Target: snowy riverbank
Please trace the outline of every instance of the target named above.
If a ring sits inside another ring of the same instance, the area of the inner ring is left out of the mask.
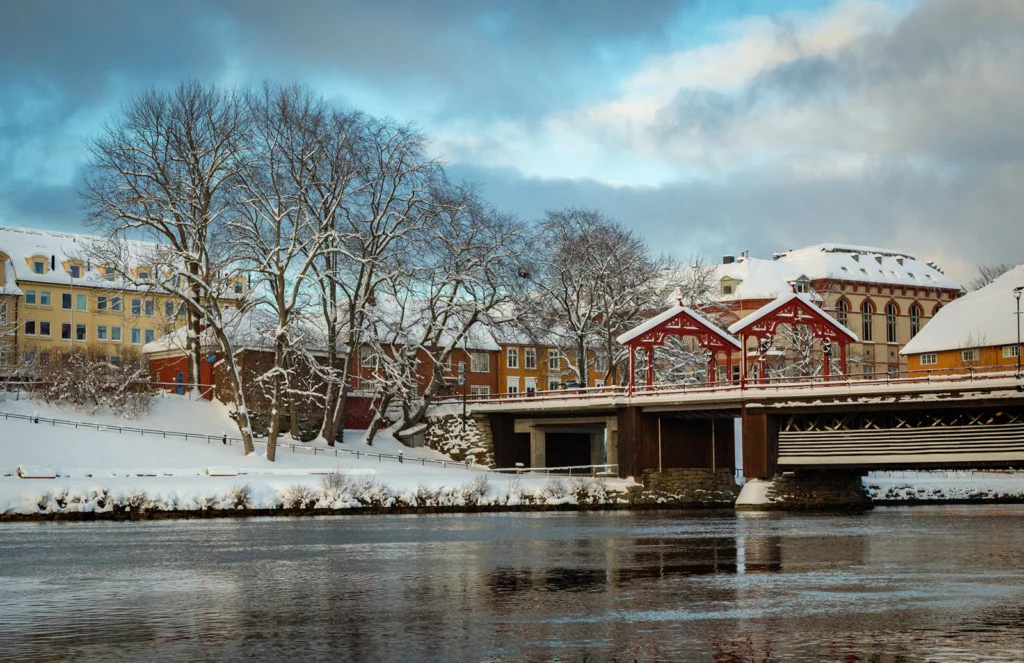
[[[434,449],[408,449],[388,434],[379,434],[372,447],[362,443],[362,431],[347,431],[336,457],[332,448],[320,445],[316,451],[279,447],[276,463],[267,461],[260,443],[256,454],[243,456],[240,447],[221,444],[216,439],[235,426],[222,405],[172,396],[157,398],[144,421],[125,420],[108,413],[87,414],[29,401],[8,399],[0,403],[0,412],[40,416],[41,422],[0,417],[0,518],[38,517],[122,517],[145,514],[264,513],[328,513],[336,511],[398,509],[477,510],[483,508],[546,508],[576,505],[614,505],[625,501],[625,490],[634,483],[618,479],[560,479],[534,474],[511,475],[486,472],[486,468],[451,462],[446,468],[426,461],[447,459]],[[187,439],[116,431],[119,425],[204,435]],[[45,417],[99,424],[102,429],[45,424]],[[404,461],[374,458],[366,454],[398,455],[401,450]]]

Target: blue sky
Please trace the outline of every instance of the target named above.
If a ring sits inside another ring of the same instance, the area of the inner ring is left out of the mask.
[[[0,224],[80,229],[74,185],[80,175],[87,142],[127,97],[150,86],[171,86],[188,77],[228,85],[275,81],[306,83],[341,104],[415,123],[432,138],[432,148],[458,177],[474,181],[493,203],[530,219],[561,205],[598,207],[632,227],[655,247],[682,257],[751,251],[755,255],[825,241],[886,245],[937,260],[955,278],[967,279],[978,262],[1024,261],[1024,3],[1017,0],[660,1],[628,3],[591,0],[312,2],[249,1],[140,3],[87,1],[0,3]]]

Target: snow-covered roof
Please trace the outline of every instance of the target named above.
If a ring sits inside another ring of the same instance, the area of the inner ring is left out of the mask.
[[[838,244],[819,244],[777,254],[774,259],[740,258],[734,263],[716,265],[718,280],[729,279],[736,281],[732,294],[718,294],[719,301],[738,301],[754,299],[771,299],[791,289],[791,284],[802,277],[811,281],[818,280],[845,281],[909,287],[961,290],[961,286],[933,266],[907,253],[873,247]]]
[[[706,319],[701,314],[686,306],[676,305],[651,318],[630,330],[618,336],[616,340],[620,344],[626,344],[630,341],[654,329],[658,326],[682,313],[686,314],[717,337],[739,349],[743,348],[739,341],[722,330]]]
[[[6,260],[3,266],[5,278],[4,282],[0,284],[0,295],[10,295],[19,296],[23,294],[22,290],[17,286],[16,274],[11,260]]]
[[[426,332],[430,310],[424,302],[417,300],[398,301],[388,297],[377,297],[372,312],[368,312],[370,323],[379,325],[381,336],[399,344],[418,343]],[[442,331],[437,342],[442,348],[452,345],[469,350],[488,351],[500,351],[500,346],[486,323],[481,320],[472,324],[462,340],[455,344],[455,329],[461,326],[457,312],[452,312],[452,329]]]
[[[107,241],[97,236],[11,227],[0,227],[0,250],[10,256],[14,274],[22,281],[61,285],[72,284],[71,274],[62,263],[69,260],[88,262],[92,247]],[[110,287],[112,283],[102,272],[99,265],[89,263],[79,278],[74,279],[73,284],[100,287]],[[131,240],[124,243],[130,253],[142,256],[152,252],[157,245],[147,242]],[[46,270],[41,274],[33,272],[28,260],[34,257],[43,258]],[[119,287],[125,286],[116,282]],[[50,269],[52,261],[54,269]]]
[[[943,307],[899,353],[905,355],[969,348],[1013,345],[1017,343],[1016,301],[1013,294],[1013,290],[1024,285],[1024,263],[1006,272],[988,285],[951,302]]]
[[[790,291],[780,295],[772,301],[734,323],[728,328],[730,333],[735,334],[753,325],[766,316],[784,307],[795,300],[808,309],[821,316],[852,341],[857,342],[858,338],[854,333],[831,316],[813,302],[807,295]]]
[[[228,309],[224,310],[226,332],[234,350],[248,349],[273,351],[278,320],[275,313],[262,309],[254,308],[243,311],[236,309]],[[327,349],[326,335],[315,318],[307,318],[295,316],[290,324],[293,340],[311,353],[325,353]],[[143,354],[153,354],[171,351],[184,353],[187,346],[187,327],[181,327],[143,346],[142,350]],[[201,348],[205,351],[216,351],[220,348],[211,329],[205,329],[200,335]]]

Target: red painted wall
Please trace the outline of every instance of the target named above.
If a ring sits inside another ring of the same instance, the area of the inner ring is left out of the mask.
[[[161,384],[161,388],[173,393],[177,393],[177,389],[174,385],[177,381],[178,372],[182,373],[186,390],[188,379],[188,359],[184,356],[173,357],[150,360],[151,381],[169,384]],[[213,364],[207,361],[205,356],[200,367],[200,381],[202,395],[205,400],[213,400]]]

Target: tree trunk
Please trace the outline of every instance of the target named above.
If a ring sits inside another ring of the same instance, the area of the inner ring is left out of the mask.
[[[383,396],[380,403],[369,428],[368,428],[364,437],[364,441],[371,446],[380,426],[384,421],[384,417],[393,398],[390,394]]]
[[[231,347],[226,338],[219,338],[219,343],[224,354],[224,359],[236,408],[237,423],[243,442],[244,455],[249,455],[255,452],[253,441],[251,422],[243,388],[240,372]]]

